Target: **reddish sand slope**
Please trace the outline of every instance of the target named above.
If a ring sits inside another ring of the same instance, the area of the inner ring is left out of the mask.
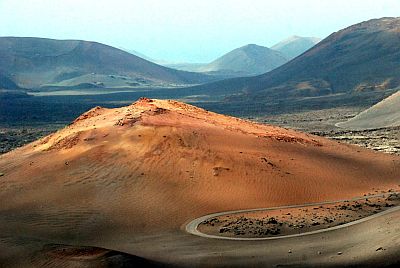
[[[87,244],[101,233],[102,245],[107,248],[107,239],[116,245],[115,237],[121,237],[122,233],[138,234],[166,230],[179,230],[184,223],[199,216],[220,211],[303,203],[350,198],[371,192],[373,188],[386,189],[394,188],[399,184],[400,172],[400,157],[380,153],[277,127],[258,124],[214,113],[175,101],[141,99],[132,105],[116,109],[108,109],[97,107],[82,115],[69,126],[45,138],[4,155],[0,156],[0,172],[5,173],[0,179],[0,231],[49,239],[54,242]]]

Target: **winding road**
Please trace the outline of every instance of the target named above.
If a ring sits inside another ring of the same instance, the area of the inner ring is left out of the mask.
[[[339,229],[344,228],[364,222],[393,212],[399,210],[400,210],[400,206],[395,207],[372,215],[367,217],[344,224],[314,231],[306,232],[298,234],[284,235],[273,237],[250,238],[238,237],[228,237],[213,235],[206,234],[199,231],[198,228],[201,223],[209,219],[222,216],[229,215],[253,212],[265,211],[269,211],[283,209],[297,208],[315,206],[326,205],[338,203],[343,202],[348,202],[380,197],[383,198],[392,195],[399,195],[400,192],[388,192],[390,193],[385,193],[354,198],[352,199],[348,199],[332,201],[327,201],[315,203],[310,203],[294,205],[265,208],[262,208],[239,210],[220,212],[206,215],[195,219],[191,221],[186,225],[185,230],[189,233],[198,236],[206,238],[218,239],[227,240],[248,241],[267,240],[273,240],[280,239],[303,236],[320,233],[326,232]]]

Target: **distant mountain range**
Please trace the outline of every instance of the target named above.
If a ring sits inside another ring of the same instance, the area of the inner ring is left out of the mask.
[[[268,48],[252,45],[241,47],[204,66],[191,66],[201,69],[205,72],[220,75],[215,76],[198,73],[180,71],[158,65],[118,49],[94,42],[78,41],[64,41],[34,38],[0,38],[0,82],[2,87],[15,88],[33,88],[41,90],[54,89],[72,89],[87,88],[160,87],[201,84],[180,90],[181,97],[192,96],[204,96],[208,99],[223,99],[226,103],[243,102],[251,103],[285,105],[292,100],[313,101],[312,107],[317,107],[323,101],[329,104],[334,96],[336,103],[343,105],[368,105],[384,98],[400,85],[400,18],[381,18],[360,23],[334,33],[300,55],[283,65],[267,72],[268,68],[273,68],[281,63],[282,55],[306,42],[302,38],[293,37],[274,46],[283,52],[276,52]],[[212,82],[231,75],[247,76],[257,72],[264,72],[257,76],[235,78]],[[318,40],[308,38],[310,46]],[[235,109],[241,109],[242,105],[237,105]],[[298,106],[304,105],[298,101]]]
[[[162,66],[165,62],[158,62],[134,50],[119,49],[99,43],[77,40],[57,40],[41,38],[7,37],[0,37],[0,88],[7,89],[15,89],[22,88],[40,90],[87,89],[96,88],[114,88],[157,87],[166,87],[199,84],[210,82],[232,77],[250,76],[268,72],[280,66],[288,61],[288,57],[283,54],[294,47],[298,50],[292,53],[300,53],[309,48],[313,43],[301,40],[317,40],[313,38],[304,38],[298,37],[287,40],[278,47],[282,48],[283,53],[265,47],[254,45],[243,46],[228,53],[208,64],[170,64],[171,68]],[[303,46],[295,45],[299,41]]]
[[[290,60],[300,55],[317,44],[322,39],[314,37],[308,37],[292,36],[287,39],[286,39],[271,47],[271,49],[281,52],[286,58]]]
[[[340,123],[336,125],[343,128],[360,130],[369,129],[374,129],[378,128],[400,126],[400,90],[377,104],[366,110],[361,113],[355,117],[346,122]]]
[[[151,62],[159,64],[157,62],[157,61],[152,58],[151,58],[146,55],[135,50],[127,49],[120,47],[118,48],[120,49],[136,56]]]
[[[334,33],[306,52],[291,61],[272,71],[262,75],[254,77],[229,79],[193,88],[191,92],[208,92],[214,94],[235,95],[227,99],[239,101],[248,100],[266,101],[273,99],[286,99],[298,97],[308,97],[341,94],[355,94],[363,92],[381,92],[387,89],[393,89],[400,85],[400,18],[382,18],[360,23]]]
[[[279,52],[266,47],[250,44],[236,49],[226,54],[212,62],[200,68],[200,71],[210,73],[216,72],[217,73],[235,73],[239,75],[250,75],[268,72],[278,67],[287,62],[287,58]]]
[[[0,75],[1,87],[15,88],[15,84],[19,87],[43,90],[47,89],[84,88],[108,88],[168,86],[198,84],[215,80],[215,78],[207,75],[176,70],[158,65],[116,48],[99,43],[77,40],[57,40],[38,38],[0,37]]]
[[[195,63],[167,64],[166,66],[182,70],[211,74],[228,77],[235,77],[259,75],[270,71],[284,64],[293,58],[303,53],[315,45],[320,39],[312,37],[305,37],[293,36],[273,46],[271,49],[266,47],[253,44],[250,44],[233,50],[210,63],[203,64],[201,63]]]

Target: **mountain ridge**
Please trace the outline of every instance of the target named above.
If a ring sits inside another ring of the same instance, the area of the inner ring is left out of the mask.
[[[303,37],[295,35],[293,35],[272,46],[271,49],[281,52],[284,55],[290,60],[302,54],[314,46],[319,42],[322,40],[320,38],[312,37]]]
[[[0,70],[5,74],[13,77],[13,81],[21,87],[30,88],[39,88],[43,85],[56,85],[61,81],[95,73],[102,75],[104,80],[107,76],[121,76],[114,79],[115,86],[129,86],[169,84],[197,84],[215,79],[203,74],[180,71],[172,69],[152,63],[134,55],[111,46],[92,41],[74,40],[60,40],[44,38],[26,37],[0,37]],[[100,87],[107,86],[107,82],[88,79],[84,81]]]
[[[400,83],[400,67],[398,63],[400,59],[400,18],[381,18],[355,24],[332,34],[306,52],[289,62],[265,74],[253,77],[229,79],[192,88],[193,91],[218,92],[227,95],[229,100],[260,100],[265,99],[309,97],[336,94],[356,94],[362,92],[385,90],[397,87]]]
[[[203,72],[220,72],[229,71],[239,73],[246,75],[254,75],[264,73],[270,71],[287,62],[287,60],[284,55],[277,51],[275,51],[266,47],[253,44],[249,44],[230,51],[205,66],[199,69]]]
[[[167,64],[168,67],[184,70],[226,76],[226,78],[235,77],[260,75],[270,71],[282,65],[291,59],[303,53],[314,45],[320,39],[312,37],[307,37],[293,36],[296,38],[290,37],[282,41],[270,48],[255,44],[248,44],[232,50],[228,52],[209,63],[179,63]],[[282,52],[280,50],[282,46]]]

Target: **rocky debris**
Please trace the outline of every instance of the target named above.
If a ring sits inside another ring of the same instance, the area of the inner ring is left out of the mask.
[[[74,147],[74,146],[78,144],[80,140],[81,132],[77,132],[69,135],[60,139],[56,139],[56,141],[46,150],[51,150],[70,149]]]
[[[214,167],[212,171],[213,176],[218,176],[224,171],[229,171],[230,169],[231,168],[221,167]]]
[[[0,173],[0,177],[4,176],[5,174],[1,172]]]
[[[146,97],[140,97],[137,101],[132,104],[133,105],[139,105],[151,103],[155,102],[151,99]]]
[[[206,224],[213,226],[216,224],[220,223],[219,219],[215,218],[212,218],[207,220],[203,223]]]
[[[259,137],[269,138],[274,139],[281,142],[292,143],[306,144],[310,144],[316,146],[322,146],[322,144],[316,140],[314,139],[306,139],[299,137],[291,136],[287,135],[275,134],[271,135],[270,133],[265,133],[267,134],[260,135]]]
[[[139,117],[137,118],[130,116],[125,116],[125,117],[118,119],[116,123],[113,125],[118,126],[124,126],[126,125],[131,126],[135,125],[136,122],[140,121],[140,119]]]
[[[345,201],[340,203],[304,208],[291,209],[291,213],[284,209],[279,210],[280,214],[274,214],[270,216],[261,214],[263,216],[256,216],[258,212],[254,216],[250,213],[236,215],[216,217],[209,219],[199,226],[207,226],[211,228],[217,228],[218,232],[225,236],[260,237],[271,237],[279,235],[295,234],[305,232],[342,225],[379,212],[396,205],[400,205],[400,195],[396,194],[394,188],[388,191],[384,191],[385,196],[365,198],[355,201]],[[365,195],[371,195],[371,192]]]
[[[273,217],[272,217],[268,219],[266,223],[269,224],[278,224],[278,221]]]
[[[393,193],[395,194],[390,194],[388,198],[387,197],[387,201],[400,201],[400,194],[399,194]]]
[[[163,114],[168,112],[168,110],[164,108],[158,107],[154,104],[153,103],[154,101],[150,99],[143,98],[133,104],[129,107],[124,115],[116,121],[115,126],[132,126],[141,121],[143,116],[153,116]],[[145,107],[145,109],[142,108],[139,113],[134,111],[139,107]],[[136,108],[132,107],[136,106]]]
[[[218,231],[221,233],[222,233],[230,231],[229,228],[222,228]]]
[[[266,157],[262,157],[261,160],[268,164],[268,165],[272,167],[276,167],[276,165],[268,160]]]
[[[91,118],[101,115],[105,108],[98,106],[95,107],[84,113],[74,120],[70,125],[72,125],[81,121]]]
[[[156,108],[148,110],[149,111],[145,111],[145,114],[152,115],[152,116],[166,113],[168,112],[168,110],[164,108],[156,107]]]
[[[260,220],[255,220],[244,217],[241,217],[229,222],[219,220],[215,218],[209,220],[203,223],[210,226],[214,226],[219,222],[219,233],[222,234],[226,233],[235,235],[235,236],[239,235],[244,236],[242,235],[250,234],[253,236],[260,237],[272,235],[273,236],[279,235],[281,231],[278,227],[279,223],[273,218]]]
[[[384,206],[385,207],[387,208],[392,207],[395,205],[393,204],[385,203]]]

